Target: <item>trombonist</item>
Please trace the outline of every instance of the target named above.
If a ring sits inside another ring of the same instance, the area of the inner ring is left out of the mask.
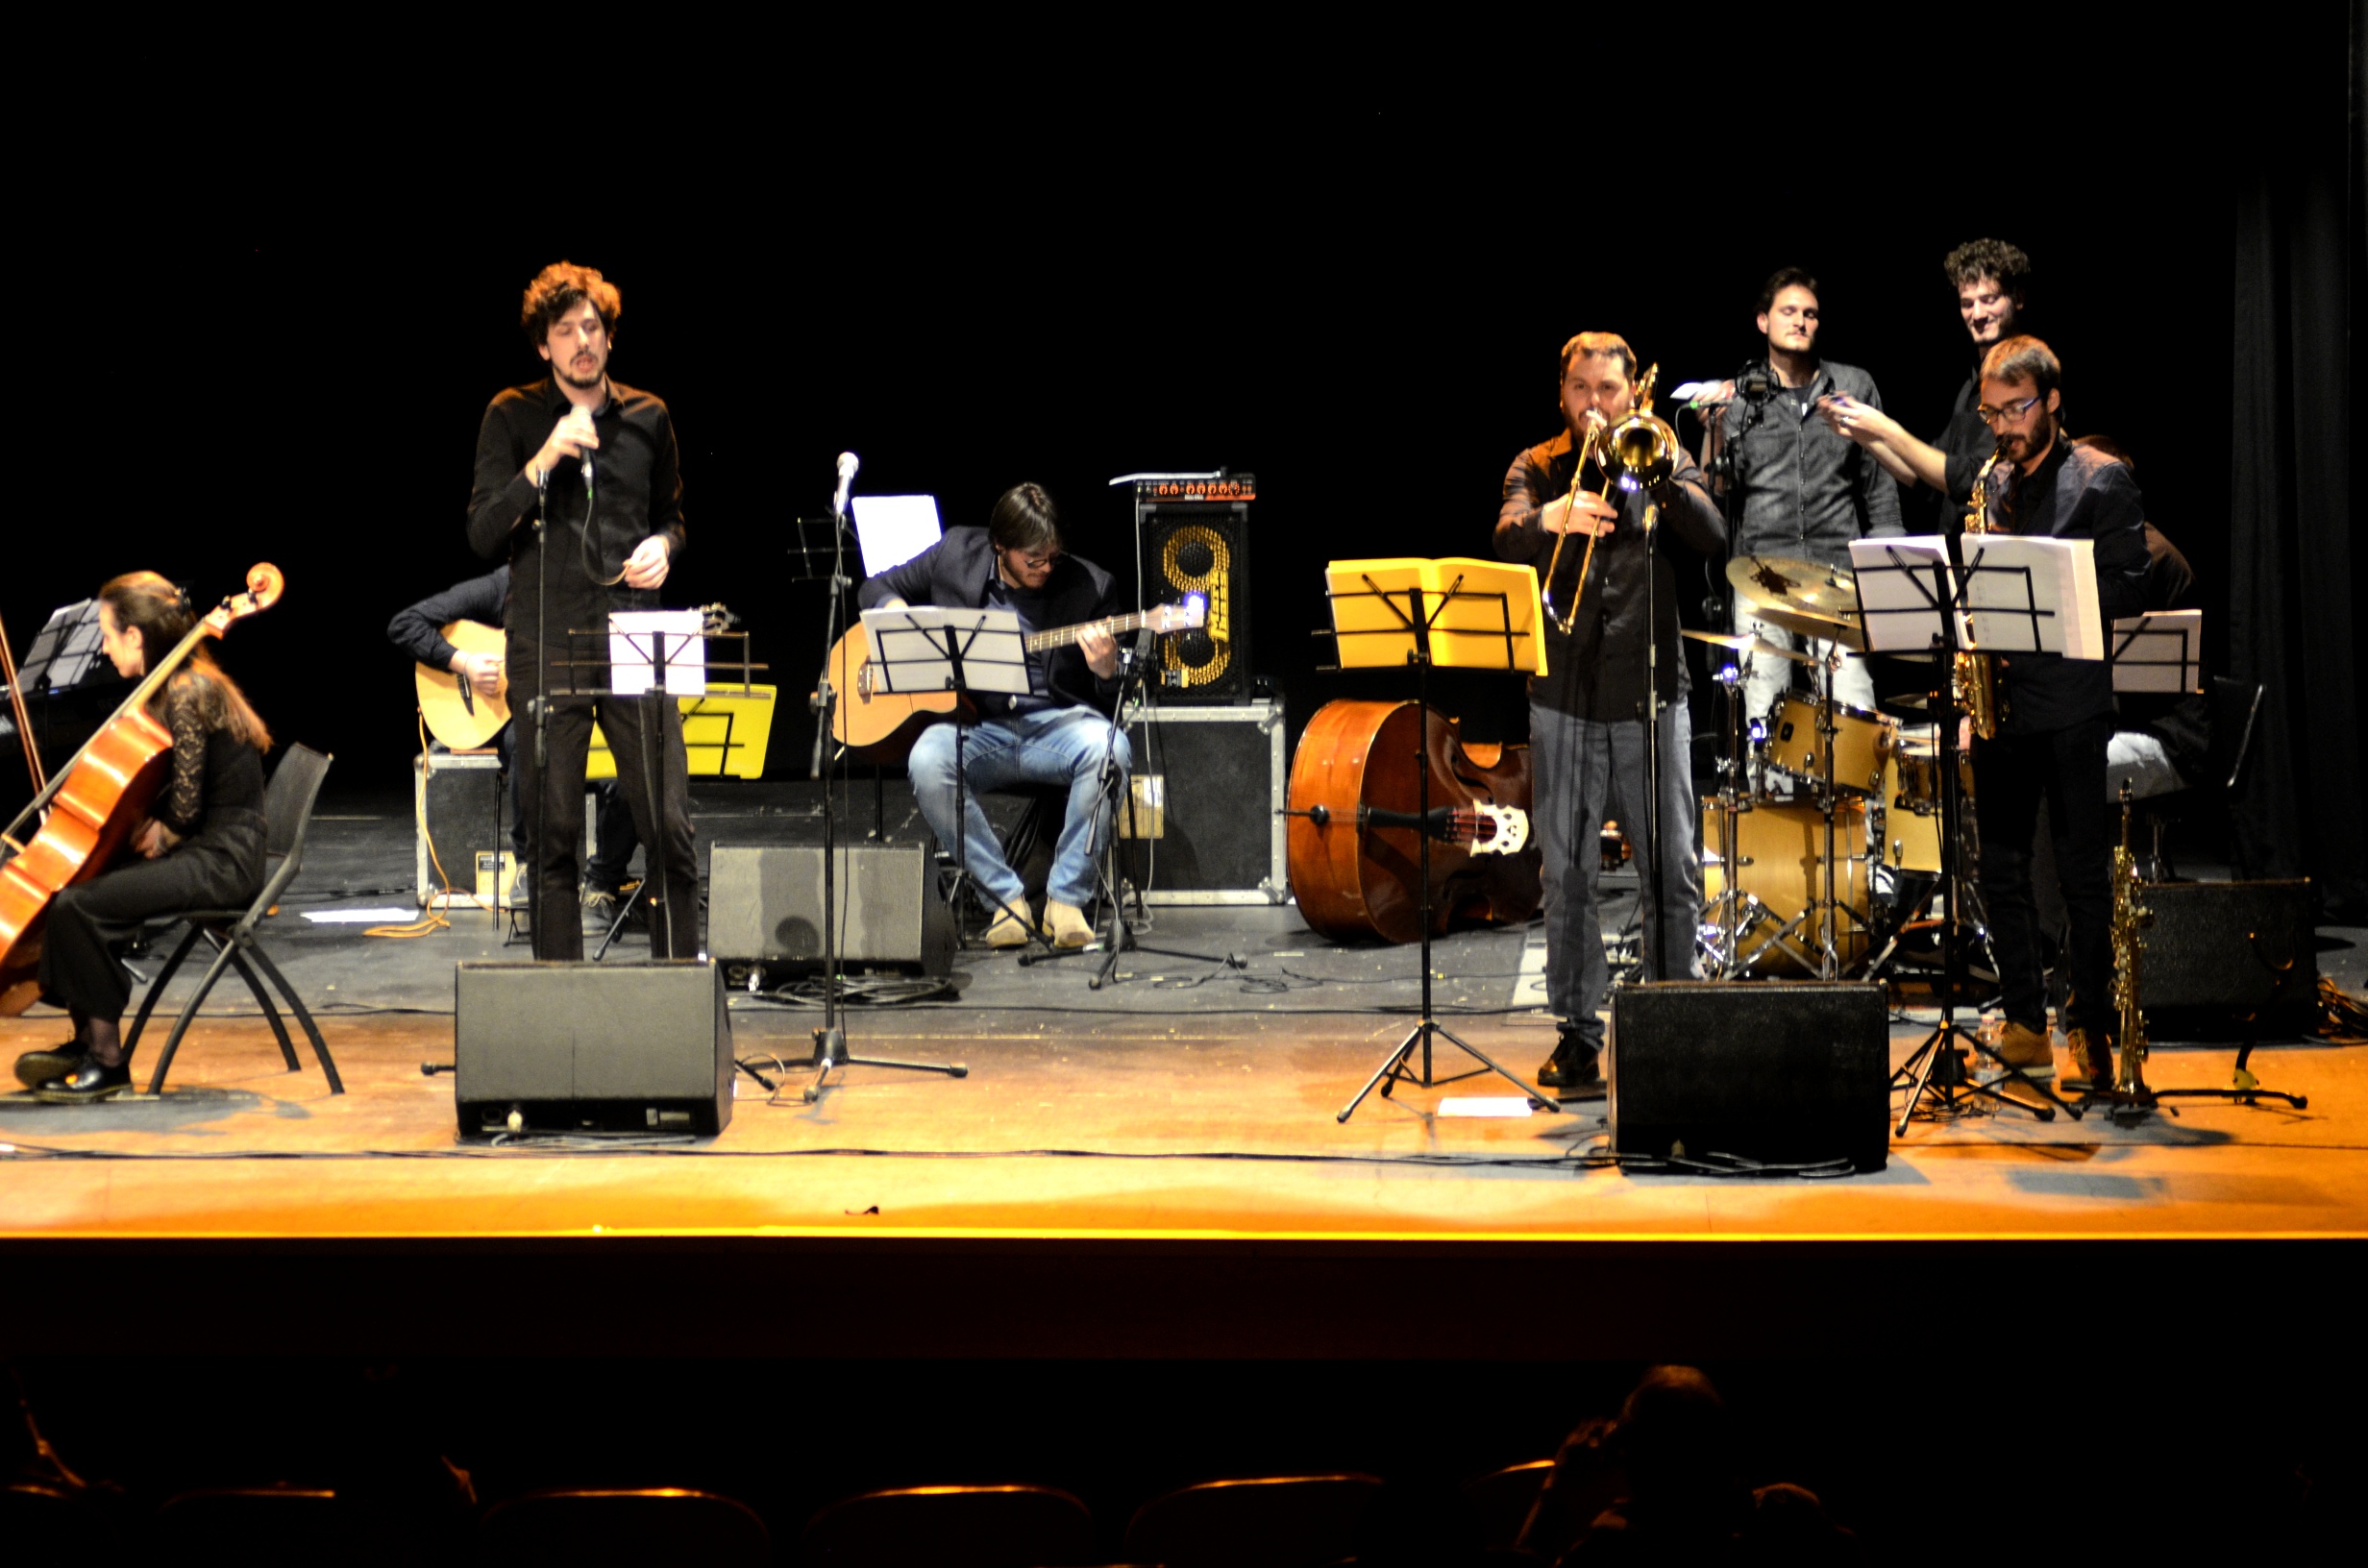
[[[1616,333],[1583,331],[1562,350],[1559,404],[1565,430],[1517,455],[1506,475],[1493,544],[1498,558],[1536,567],[1547,601],[1546,674],[1530,681],[1536,822],[1542,853],[1549,1003],[1562,1023],[1556,1048],[1537,1076],[1543,1088],[1586,1089],[1600,1082],[1601,1007],[1609,979],[1597,909],[1598,834],[1607,817],[1626,824],[1641,857],[1652,839],[1640,827],[1655,821],[1666,908],[1657,908],[1649,868],[1640,878],[1647,973],[1691,978],[1701,903],[1685,662],[1679,650],[1674,550],[1713,557],[1723,550],[1724,528],[1700,471],[1661,423],[1663,462],[1629,477],[1594,457],[1610,429],[1636,412],[1638,364],[1630,346]],[[1657,647],[1661,811],[1646,801],[1647,654]],[[1648,571],[1654,624],[1647,641]]]

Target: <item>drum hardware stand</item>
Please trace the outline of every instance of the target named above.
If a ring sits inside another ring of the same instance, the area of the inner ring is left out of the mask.
[[[1739,943],[1774,917],[1755,895],[1743,890],[1739,874],[1748,863],[1740,854],[1739,817],[1751,809],[1745,772],[1747,766],[1742,724],[1742,672],[1733,663],[1724,664],[1714,677],[1720,686],[1725,712],[1726,755],[1719,762],[1721,787],[1716,800],[1722,884],[1714,918],[1703,920],[1698,945],[1719,979],[1739,975]]]
[[[1422,894],[1419,912],[1420,1001],[1418,1021],[1335,1119],[1344,1124],[1377,1086],[1386,1099],[1399,1082],[1426,1089],[1491,1073],[1513,1084],[1532,1110],[1560,1113],[1560,1100],[1540,1091],[1443,1027],[1433,1016],[1432,968],[1431,833],[1418,827],[1418,873]],[[1425,611],[1425,590],[1418,585],[1385,592],[1367,575],[1363,595],[1328,594],[1329,599],[1371,597],[1387,607],[1413,643],[1405,658],[1416,673],[1418,816],[1427,822],[1431,809],[1430,792],[1428,691],[1433,628],[1449,604],[1459,598],[1495,600],[1499,606],[1506,645],[1506,670],[1516,669],[1510,606],[1502,594],[1463,592],[1461,575]],[[1433,1039],[1449,1042],[1482,1066],[1443,1077],[1434,1075]],[[1418,1046],[1421,1062],[1418,1074],[1407,1066]]]
[[[845,498],[852,468],[845,470],[831,518],[827,604],[823,630],[824,661],[813,704],[819,722],[815,756],[823,801],[823,941],[824,1025],[812,1031],[814,1078],[802,1091],[804,1104],[815,1104],[829,1086],[827,1077],[834,1068],[860,1066],[935,1072],[954,1078],[967,1077],[966,1065],[919,1063],[861,1057],[849,1050],[841,1017],[840,938],[836,922],[836,816],[831,774],[844,753],[828,745],[828,728],[835,699],[827,652],[837,644],[852,581],[845,573],[844,549],[848,527]],[[813,580],[814,553],[802,521],[800,550],[806,567],[804,580]]]
[[[1963,965],[1958,913],[1959,825],[1961,810],[1958,742],[1959,711],[1951,677],[1958,649],[1957,608],[1962,598],[1962,567],[1955,536],[1950,537],[1947,557],[1935,565],[1930,585],[1894,553],[1892,566],[1915,585],[1939,625],[1935,640],[1938,691],[1934,698],[1940,776],[1942,891],[1945,909],[1940,932],[1944,984],[1938,997],[1939,1022],[1890,1078],[1892,1092],[1907,1091],[1892,1136],[1903,1137],[1919,1110],[1932,1101],[1927,1115],[1936,1118],[1963,1115],[1976,1101],[1985,1100],[2027,1112],[2042,1122],[2052,1121],[2059,1108],[2079,1121],[2083,1111],[1999,1056],[1989,1044],[1955,1022],[1956,998],[1962,988]],[[1976,1081],[1967,1071],[1969,1055],[1988,1060],[1999,1075],[1987,1083]],[[2007,1083],[2025,1090],[2042,1104],[2003,1092]]]
[[[1819,793],[1822,821],[1822,894],[1813,892],[1799,913],[1764,943],[1754,955],[1780,948],[1814,971],[1815,978],[1828,982],[1840,977],[1843,968],[1838,952],[1837,911],[1846,916],[1863,932],[1871,929],[1867,919],[1837,896],[1837,819],[1841,803],[1834,774],[1836,741],[1839,733],[1831,694],[1834,655],[1817,656],[1818,686],[1814,711],[1820,769],[1813,783]],[[1810,921],[1815,920],[1815,961],[1788,939],[1797,931],[1807,935]]]

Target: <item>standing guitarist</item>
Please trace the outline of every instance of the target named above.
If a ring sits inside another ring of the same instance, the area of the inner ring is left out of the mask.
[[[963,817],[956,821],[955,732],[951,724],[932,724],[916,739],[907,764],[920,808],[943,845],[961,847],[977,894],[994,916],[986,940],[994,947],[1023,946],[1030,938],[1024,882],[1008,864],[977,798],[978,792],[1024,784],[1067,786],[1070,797],[1048,885],[1043,931],[1059,947],[1083,947],[1094,935],[1082,910],[1094,890],[1094,865],[1111,820],[1098,789],[1102,758],[1113,749],[1122,790],[1131,766],[1130,747],[1106,716],[1119,689],[1117,645],[1108,631],[1089,625],[1071,646],[1028,653],[1029,695],[974,694],[980,716],[961,744]],[[1114,578],[1103,569],[1063,551],[1054,502],[1041,486],[1024,482],[999,498],[986,528],[957,527],[925,552],[863,584],[857,598],[864,608],[917,606],[1012,609],[1027,633],[1104,619],[1118,614]]]

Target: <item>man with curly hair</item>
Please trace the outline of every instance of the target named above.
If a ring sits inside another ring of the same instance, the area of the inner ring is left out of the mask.
[[[594,685],[595,671],[569,669],[569,631],[603,631],[612,610],[656,608],[658,592],[684,545],[678,444],[665,403],[607,375],[622,295],[599,271],[561,260],[541,270],[524,293],[520,324],[550,375],[498,394],[481,423],[468,521],[469,543],[483,558],[506,557],[511,571],[505,615],[506,672],[512,704],[530,715],[544,686]],[[653,735],[638,698],[557,698],[548,707],[548,767],[537,757],[530,720],[518,747],[524,797],[534,833],[534,955],[543,960],[577,960],[582,955],[579,861],[589,741],[596,719],[609,745],[638,837],[659,850],[666,873],[651,908],[653,956],[690,957],[698,951],[697,864],[687,803],[687,766],[678,711],[667,702]],[[658,799],[650,798],[643,757],[657,747]]]

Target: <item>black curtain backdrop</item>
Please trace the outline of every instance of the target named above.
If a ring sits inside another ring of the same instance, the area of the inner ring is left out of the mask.
[[[2368,7],[2355,0],[2346,17],[2321,13],[2319,47],[2305,51],[2292,103],[2294,133],[2276,157],[2243,161],[2233,191],[2235,373],[2229,632],[2231,672],[2266,687],[2251,773],[2234,806],[2239,869],[2255,875],[2314,877],[2327,906],[2356,910],[2368,904],[2368,864],[2363,857],[2362,734],[2368,723],[2357,642],[2363,553],[2356,540],[2353,441],[2362,357],[2353,318],[2363,279],[2362,22]],[[2338,49],[2337,24],[2349,23]]]
[[[1825,37],[1784,58],[1717,28],[1688,60],[1684,93],[1616,93],[1591,114],[1542,66],[1539,91],[1438,108],[1444,61],[1340,61],[1304,73],[1101,71],[1023,111],[956,80],[900,82],[892,114],[876,100],[720,119],[714,104],[777,105],[726,50],[642,66],[673,98],[620,91],[639,118],[610,128],[588,184],[562,184],[525,102],[506,119],[431,124],[434,90],[390,97],[349,83],[219,93],[159,138],[138,197],[95,166],[29,175],[12,244],[19,487],[0,605],[20,653],[46,611],[133,566],[160,569],[211,600],[261,557],[288,572],[287,601],[234,633],[222,655],[282,735],[337,753],[333,791],[404,792],[415,739],[407,667],[382,635],[396,607],[479,570],[461,529],[475,432],[488,397],[541,371],[515,327],[519,290],[558,257],[603,267],[625,290],[615,374],[668,399],[682,437],[690,543],[667,600],[731,605],[785,695],[770,771],[802,775],[811,733],[801,699],[820,660],[820,590],[788,577],[790,521],[826,510],[837,452],[861,453],[863,490],[936,494],[949,523],[980,522],[1004,487],[1031,478],[1054,491],[1075,549],[1131,576],[1129,506],[1106,479],[1136,469],[1228,466],[1260,476],[1250,553],[1256,668],[1276,679],[1295,730],[1332,697],[1396,695],[1401,680],[1322,674],[1320,566],[1338,555],[1487,553],[1503,471],[1517,449],[1552,433],[1555,352],[1578,329],[1619,330],[1670,383],[1731,372],[1756,348],[1752,299],[1770,270],[1800,263],[1821,277],[1829,356],[1866,366],[1911,429],[1936,430],[1969,357],[1939,258],[1976,234],[2010,238],[2035,258],[2035,321],[2065,359],[2071,428],[2112,435],[2134,454],[2150,514],[2195,564],[2213,664],[2235,663],[2234,585],[2231,456],[2270,450],[2199,417],[2234,380],[2231,171],[2296,160],[2177,114],[2167,91],[2224,52],[2163,22],[2048,30],[2049,48],[2106,62],[2053,104],[1959,82],[1974,46],[1940,16],[1863,45]],[[1527,717],[1517,682],[1470,676],[1439,689],[1476,739],[1518,738]],[[2329,717],[2314,687],[2280,743],[2300,766]],[[2349,654],[2332,625],[2280,660],[2325,672]],[[361,105],[401,131],[356,155],[338,138]],[[2291,811],[2260,829],[2291,864],[2314,828]],[[2321,553],[2278,578],[2283,594],[2322,591]],[[2285,74],[2296,114],[2343,83]],[[2344,508],[2292,497],[2282,514],[2332,528]],[[2300,637],[2302,620],[2273,595],[2254,624]],[[1699,625],[1706,576],[1686,584],[1684,613]]]

